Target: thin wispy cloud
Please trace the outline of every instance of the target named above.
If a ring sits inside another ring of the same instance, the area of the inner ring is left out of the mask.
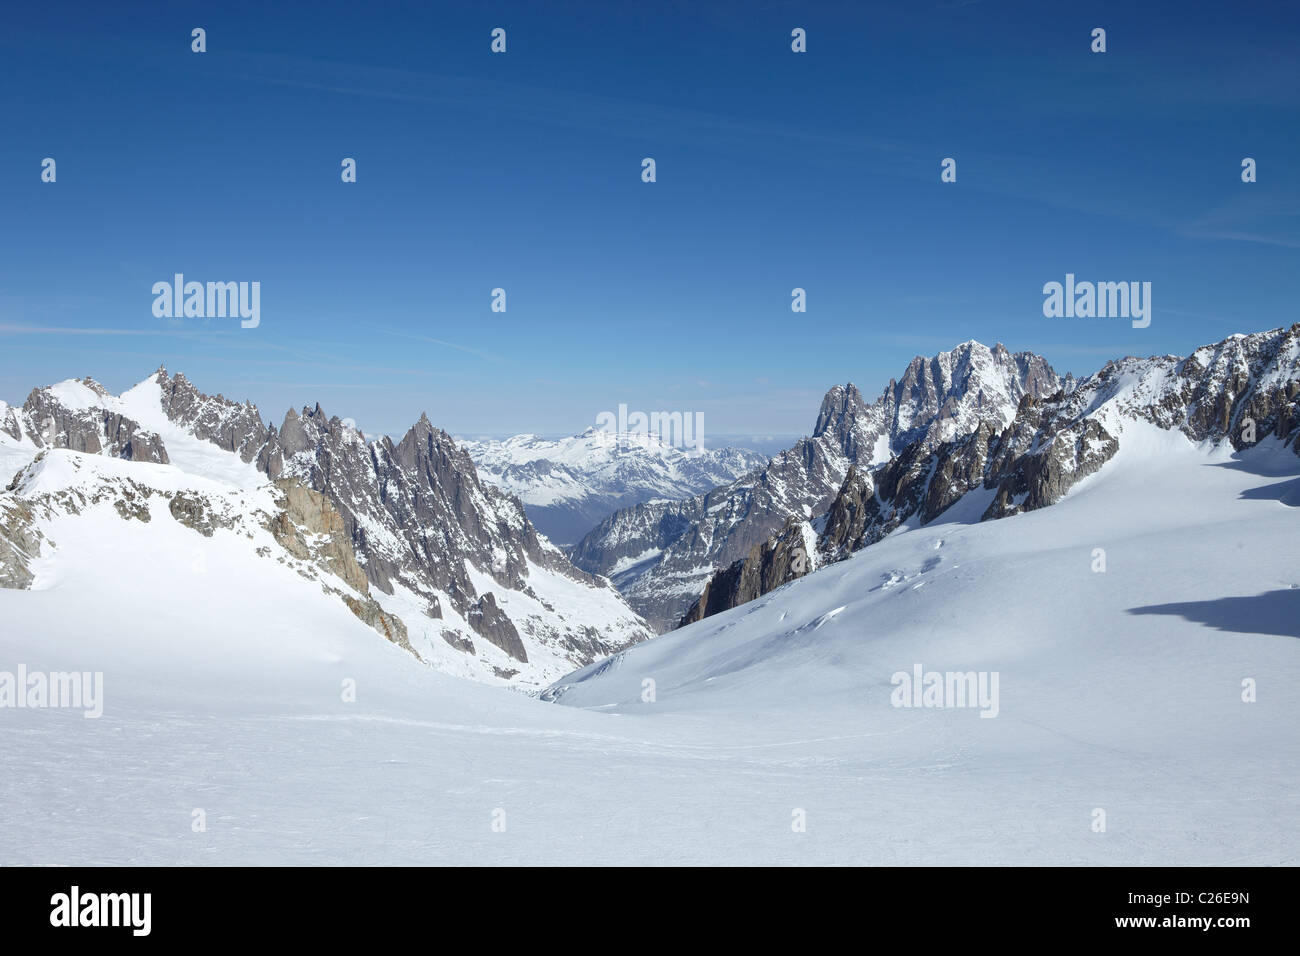
[[[102,336],[196,336],[220,334],[193,330],[169,329],[131,329],[109,328],[40,326],[5,323],[0,323],[0,334],[31,335]]]
[[[383,334],[415,341],[419,341],[455,350],[481,358],[487,361],[498,363],[506,361],[501,357],[494,354],[485,352],[463,345],[436,338],[395,331],[391,330],[381,329],[377,331]]]
[[[1240,231],[1230,230],[1191,229],[1183,234],[1190,237],[1224,241],[1246,242],[1288,248],[1300,248],[1300,239]]]

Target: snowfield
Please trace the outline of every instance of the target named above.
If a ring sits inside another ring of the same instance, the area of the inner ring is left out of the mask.
[[[194,562],[196,535],[175,523],[86,513],[55,528],[60,561],[39,566],[32,591],[0,590],[0,670],[103,672],[103,717],[86,720],[77,709],[0,709],[6,772],[0,775],[0,864],[550,864],[1300,864],[1300,732],[1300,458],[1269,439],[1247,453],[1192,444],[1180,434],[1126,422],[1118,455],[1056,506],[975,525],[988,500],[976,492],[925,527],[906,526],[884,540],[748,604],[637,646],[561,680],[540,700],[439,673],[383,639],[287,564],[245,559],[249,542],[217,534]],[[926,671],[998,674],[997,717],[985,720],[977,707],[893,707],[894,674]],[[1256,702],[1243,702],[1243,681],[1254,681]]]

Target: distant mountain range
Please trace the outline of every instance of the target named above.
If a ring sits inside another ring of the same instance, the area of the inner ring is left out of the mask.
[[[459,442],[474,461],[481,478],[520,498],[534,526],[558,545],[573,545],[614,511],[646,502],[685,498],[729,482],[767,462],[767,455],[731,447],[684,450],[648,434],[624,434],[619,441],[613,433],[592,427],[576,436],[553,440],[524,434],[501,440]]]

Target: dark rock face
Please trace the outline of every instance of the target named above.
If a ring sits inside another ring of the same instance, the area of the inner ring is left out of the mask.
[[[684,501],[647,504],[615,513],[595,528],[570,553],[577,566],[612,577],[634,608],[659,631],[674,627],[699,596],[714,571],[747,559],[750,551],[781,531],[788,518],[805,519],[825,513],[835,500],[850,468],[869,469],[912,446],[927,448],[972,434],[985,420],[1001,426],[1012,419],[1022,395],[1043,396],[1063,387],[1047,361],[1030,353],[1013,354],[1000,344],[992,349],[970,341],[947,353],[911,361],[901,380],[891,381],[877,400],[869,405],[854,384],[832,388],[822,402],[813,434],[738,481]],[[626,567],[641,556],[639,568]]]
[[[754,546],[745,558],[716,573],[706,586],[701,596],[679,622],[682,626],[750,601],[808,573],[812,559],[806,552],[801,524],[790,520],[776,537]]]
[[[855,467],[850,469],[827,515],[823,530],[818,541],[819,550],[831,561],[839,560],[862,547],[863,536],[868,523],[880,513],[874,498],[874,487],[869,478],[865,478]]]
[[[819,550],[827,556],[841,557],[892,532],[912,515],[919,515],[922,525],[931,521],[971,490],[984,484],[986,463],[998,434],[994,423],[982,422],[973,433],[956,441],[929,446],[919,442],[908,446],[900,455],[860,480],[866,487],[848,489],[849,500],[839,507],[832,505],[832,513],[846,511],[861,497],[863,506],[852,511],[853,520],[845,530],[834,528],[834,536],[819,540]],[[1027,396],[1021,403],[1022,408],[1033,400]]]
[[[162,464],[169,464],[170,460],[160,437],[155,433],[143,430],[135,423],[119,415],[110,415],[105,418],[104,424],[110,450],[116,449],[119,457],[127,460],[152,462]]]
[[[474,631],[521,663],[527,663],[528,659],[526,650],[513,623],[497,605],[493,593],[487,592],[468,611],[467,620]]]

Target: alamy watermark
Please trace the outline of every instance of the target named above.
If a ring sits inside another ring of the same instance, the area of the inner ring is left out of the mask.
[[[1047,282],[1042,289],[1044,295],[1043,316],[1051,318],[1067,317],[1092,318],[1131,318],[1132,328],[1147,328],[1151,322],[1151,282],[1076,282],[1074,273],[1067,273],[1064,284],[1054,281]]]
[[[30,709],[60,708],[81,709],[85,718],[100,718],[103,712],[103,672],[56,672],[28,671],[26,665],[19,665],[17,672],[0,671],[0,708]]]
[[[151,893],[83,893],[78,885],[72,885],[68,893],[56,893],[51,898],[50,926],[72,928],[82,927],[99,928],[105,927],[130,928],[134,936],[141,937],[151,935]]]
[[[632,444],[648,445],[652,436],[663,444],[698,452],[704,451],[704,412],[661,411],[649,412],[633,411],[629,413],[627,404],[620,402],[617,413],[604,410],[596,416],[597,434],[605,441],[625,450]]]
[[[153,306],[153,316],[160,318],[241,318],[241,328],[256,328],[260,322],[260,282],[209,282],[185,281],[183,274],[175,274],[173,282],[161,281],[152,284],[152,294],[156,297]]]
[[[916,663],[911,673],[904,671],[895,672],[891,678],[891,703],[896,708],[980,708],[980,718],[995,718],[999,712],[999,672],[952,672],[924,671],[922,663]]]

